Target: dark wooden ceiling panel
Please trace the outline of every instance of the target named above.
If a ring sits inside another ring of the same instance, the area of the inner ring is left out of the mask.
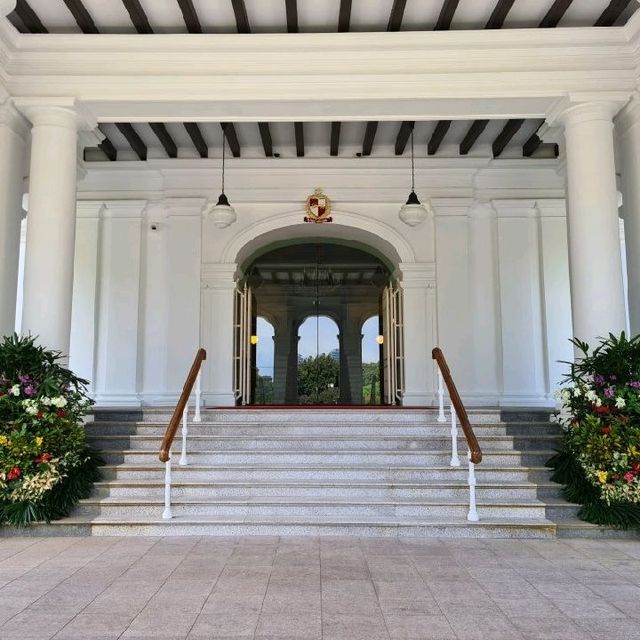
[[[125,7],[137,32],[140,34],[152,34],[153,30],[150,24],[146,14],[138,0],[122,0]]]
[[[81,0],[62,0],[73,16],[80,29],[84,33],[98,34],[99,32],[91,16],[84,5]]]

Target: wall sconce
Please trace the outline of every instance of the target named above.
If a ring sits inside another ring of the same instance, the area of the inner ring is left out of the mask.
[[[251,335],[250,337],[250,341],[251,345],[257,345],[259,341],[259,337],[256,335]]]
[[[376,338],[376,342],[380,345],[382,345],[384,342],[384,336],[382,335],[378,335]]]

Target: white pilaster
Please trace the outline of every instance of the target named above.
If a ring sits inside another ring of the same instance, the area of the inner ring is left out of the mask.
[[[626,327],[619,232],[617,194],[613,142],[613,117],[619,107],[616,102],[586,102],[563,107],[555,117],[563,124],[567,165],[567,215],[572,316],[574,336],[594,346],[598,337],[621,332]]]
[[[414,406],[431,405],[434,401],[436,389],[434,367],[430,352],[436,344],[436,294],[435,263],[400,263],[401,285],[403,291],[404,321],[405,390],[403,401],[404,406]]]
[[[77,150],[78,129],[91,127],[77,109],[73,100],[46,101],[38,100],[17,100],[16,104],[32,123],[31,160],[29,182],[29,204],[25,266],[22,332],[39,336],[39,342],[46,347],[61,351],[66,356],[69,352],[71,322],[76,211]]]
[[[501,326],[499,288],[496,211],[490,201],[477,201],[471,208],[469,214],[469,268],[472,328],[475,371],[475,394],[483,404],[497,404],[501,390]]]
[[[640,334],[640,93],[637,92],[624,110],[616,120],[619,156],[621,167],[621,185],[623,196],[623,209],[626,256],[626,264],[628,280],[628,304],[631,336]]]
[[[207,351],[207,359],[204,364],[203,393],[205,405],[214,406],[233,406],[235,402],[233,392],[233,325],[236,264],[221,264],[203,263],[201,279],[202,291],[202,316],[201,325],[202,345]]]
[[[13,333],[15,325],[16,301],[18,282],[20,238],[22,211],[23,180],[25,171],[25,138],[28,134],[27,122],[9,101],[0,106],[0,337]]]

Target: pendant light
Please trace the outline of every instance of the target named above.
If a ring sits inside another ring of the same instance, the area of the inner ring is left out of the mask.
[[[224,192],[225,168],[226,131],[223,126],[222,170],[221,192],[216,205],[209,210],[209,218],[217,228],[224,228],[235,222],[237,217],[234,208],[230,205],[227,197]]]
[[[416,226],[424,221],[432,212],[430,204],[425,205],[420,202],[415,192],[414,148],[413,127],[410,135],[411,147],[411,192],[406,203],[400,208],[399,215],[400,219],[406,224],[410,226]]]

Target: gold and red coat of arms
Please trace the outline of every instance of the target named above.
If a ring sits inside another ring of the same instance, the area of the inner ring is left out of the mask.
[[[305,209],[306,214],[304,218],[305,222],[315,223],[332,222],[332,217],[330,217],[331,207],[331,200],[323,193],[321,189],[317,188],[313,194],[308,196],[306,200]]]

